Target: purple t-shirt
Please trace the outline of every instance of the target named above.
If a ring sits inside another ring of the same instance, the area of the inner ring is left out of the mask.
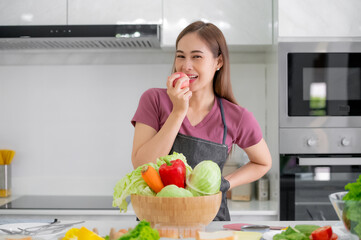
[[[251,112],[244,108],[228,101],[228,100],[222,98],[222,102],[227,128],[226,144],[229,151],[234,143],[235,144],[242,148],[246,148],[258,143],[262,138],[262,132],[258,123]],[[164,124],[172,110],[173,106],[166,89],[156,88],[151,88],[143,93],[140,99],[139,105],[131,122],[134,126],[136,122],[140,122],[153,128],[158,132]],[[219,102],[216,97],[214,104],[211,110],[200,123],[193,127],[186,116],[179,131],[182,134],[199,138],[222,144],[224,128],[221,115]]]

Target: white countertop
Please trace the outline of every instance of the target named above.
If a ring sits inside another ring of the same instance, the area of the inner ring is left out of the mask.
[[[24,214],[33,215],[93,215],[116,216],[134,216],[135,214],[131,204],[129,204],[127,213],[122,212],[121,214],[118,208],[114,208],[114,210],[74,210],[52,209],[42,210],[30,209],[26,210],[22,209],[0,209],[0,214],[15,215],[26,215]],[[275,201],[262,201],[252,200],[248,202],[244,201],[236,201],[228,200],[228,205],[230,213],[233,216],[239,215],[246,216],[244,215],[257,216],[278,216],[278,203]],[[7,198],[0,198],[0,205],[5,204],[21,196],[11,196]]]
[[[83,215],[84,216],[79,215],[74,218],[65,215],[58,218],[62,223],[73,222],[79,220],[85,220],[84,223],[73,226],[74,227],[79,228],[83,226],[92,231],[96,227],[100,236],[105,236],[109,234],[111,228],[115,228],[116,230],[133,228],[139,223],[134,218],[131,220],[123,220],[125,219],[120,217],[116,218],[112,218],[111,216],[98,216],[94,219],[90,219],[89,216]],[[246,222],[242,222],[242,223],[253,224],[257,224],[273,226],[282,226],[280,227],[294,226],[298,224],[311,224],[315,225],[324,226],[328,225],[332,226],[334,230],[337,230],[337,233],[341,233],[339,240],[353,240],[346,232],[341,222],[339,221],[250,221]],[[214,221],[205,227],[204,231],[210,232],[224,230],[228,230],[223,228],[224,225],[229,224],[240,223],[239,221]],[[278,231],[271,231],[266,234],[276,234]],[[37,219],[32,218],[30,222],[37,222]],[[56,239],[64,235],[60,235],[53,239]],[[166,240],[166,238],[161,238],[162,240]],[[0,216],[0,220],[1,218],[4,216]]]
[[[134,228],[139,222],[135,221],[114,221],[102,220],[100,221],[86,221],[83,225],[89,229],[93,229],[95,226],[99,230],[99,234],[104,235],[108,234],[111,227],[118,229],[124,228],[126,229],[130,228]],[[322,226],[330,225],[333,226],[337,225],[341,222],[337,221],[254,221],[249,224],[258,224],[272,226],[282,226],[280,227],[294,226],[298,224],[310,224]],[[213,221],[204,229],[207,231],[215,231],[224,230],[223,225],[231,224],[237,222],[231,221]]]
[[[98,230],[100,236],[105,236],[109,234],[111,228],[115,228],[116,230],[133,228],[140,222],[134,221],[136,220],[131,221],[115,220],[108,220],[105,218],[100,218],[97,220],[91,220],[81,224],[75,226],[73,227],[79,228],[83,226],[91,230],[95,228]],[[289,226],[294,226],[298,224],[310,224],[322,226],[330,225],[336,230],[337,228],[339,234],[340,240],[353,240],[347,234],[343,228],[339,221],[282,221],[284,222],[276,221],[257,221],[253,222],[250,222],[250,224],[257,224],[273,226],[282,226],[280,227]],[[222,227],[227,224],[237,223],[235,222],[224,222],[216,221],[211,223],[205,227],[204,231],[211,232],[223,230],[228,230]],[[275,234],[280,231],[272,231],[271,229],[271,233]],[[167,238],[162,238],[160,239],[164,240]],[[192,237],[188,239],[193,239]]]

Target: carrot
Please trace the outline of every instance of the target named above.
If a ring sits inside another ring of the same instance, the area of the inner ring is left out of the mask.
[[[164,186],[164,184],[163,184],[159,174],[158,173],[152,166],[148,165],[147,165],[143,167],[141,172],[144,180],[148,185],[151,189],[157,193],[161,191],[161,190]]]

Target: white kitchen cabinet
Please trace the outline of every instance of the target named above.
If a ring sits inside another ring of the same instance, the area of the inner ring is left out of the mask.
[[[361,1],[359,0],[308,0],[297,1],[283,0],[279,0],[278,3],[279,37],[361,37],[361,19],[360,15],[361,9]]]
[[[67,0],[0,0],[0,25],[65,25],[67,21],[67,15],[66,11],[67,5]]]
[[[229,45],[265,45],[272,44],[272,0],[227,0],[223,1],[215,0],[164,0],[163,3],[164,12],[162,42],[162,47],[174,47],[176,39],[181,30],[189,24],[198,20],[202,20],[206,22],[210,22],[216,25],[221,29],[225,36],[226,40]]]
[[[89,24],[162,24],[162,0],[134,0],[130,1],[126,0],[95,0],[97,1],[89,0],[68,0],[68,24]]]

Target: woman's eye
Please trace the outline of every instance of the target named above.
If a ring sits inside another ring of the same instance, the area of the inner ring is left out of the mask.
[[[180,58],[184,58],[184,56],[182,55],[178,55],[175,57]]]
[[[203,58],[199,55],[195,55],[195,56],[192,57],[194,58]]]

